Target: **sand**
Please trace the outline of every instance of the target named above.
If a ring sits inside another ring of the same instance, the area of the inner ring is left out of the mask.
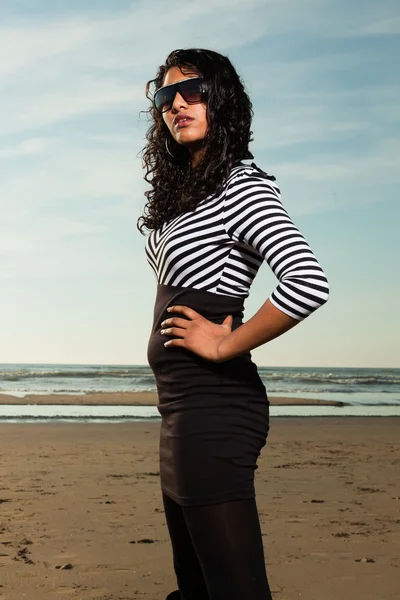
[[[76,395],[72,394],[50,394],[46,395],[34,394],[28,394],[23,397],[16,397],[12,395],[0,394],[0,404],[19,405],[80,405],[113,406],[119,405],[130,406],[156,406],[158,403],[158,397],[156,393],[148,392],[99,392]],[[271,406],[310,405],[344,406],[346,403],[338,401],[330,401],[317,399],[278,397],[269,397]]]
[[[163,600],[170,591],[176,589],[169,538],[162,508],[158,464],[159,421],[148,423],[91,424],[65,423],[28,424],[0,424],[0,598],[8,600],[47,600],[75,599],[84,600]],[[260,514],[268,574],[275,600],[394,600],[400,598],[400,490],[399,475],[400,453],[400,418],[291,418],[272,418],[270,435],[261,455],[256,476],[257,502]]]

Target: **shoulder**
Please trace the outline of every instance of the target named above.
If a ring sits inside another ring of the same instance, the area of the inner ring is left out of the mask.
[[[276,178],[261,169],[254,163],[247,165],[242,163],[234,167],[233,167],[226,181],[226,190],[231,191],[235,188],[249,187],[260,186],[270,188],[278,195],[280,195],[280,190],[276,182]]]
[[[242,164],[233,167],[227,179],[225,187],[225,200],[233,200],[239,198],[249,198],[255,195],[259,196],[261,195],[280,200],[280,189],[276,183],[276,178],[262,170],[254,163],[248,165]]]

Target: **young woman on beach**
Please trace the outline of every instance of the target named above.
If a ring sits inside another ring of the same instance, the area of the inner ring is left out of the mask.
[[[249,149],[252,105],[240,78],[228,58],[208,49],[174,50],[145,89],[151,104],[149,111],[152,121],[143,153],[146,181],[150,183],[145,210],[137,223],[142,233],[147,228],[146,255],[158,281],[153,325],[148,348],[148,359],[156,379],[162,420],[160,434],[160,474],[163,504],[172,546],[174,567],[179,589],[167,595],[168,600],[269,600],[271,595],[265,567],[263,544],[255,496],[254,477],[258,457],[269,432],[269,400],[249,351],[285,333],[324,303],[328,297],[328,282],[311,249],[286,212],[275,179],[256,166],[241,161],[254,158]],[[280,282],[255,315],[243,324],[243,304],[259,266],[265,259]]]

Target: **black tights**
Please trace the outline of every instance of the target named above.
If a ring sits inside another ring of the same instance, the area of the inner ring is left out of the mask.
[[[174,567],[180,592],[183,600],[272,600],[265,568],[263,544],[256,502],[255,498],[202,506],[182,507],[163,493],[163,501],[168,528],[172,544]]]

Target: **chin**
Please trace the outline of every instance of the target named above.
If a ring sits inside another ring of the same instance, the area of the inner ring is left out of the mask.
[[[194,145],[201,145],[202,142],[204,138],[198,138],[190,136],[181,136],[175,141],[180,144],[188,147]]]

